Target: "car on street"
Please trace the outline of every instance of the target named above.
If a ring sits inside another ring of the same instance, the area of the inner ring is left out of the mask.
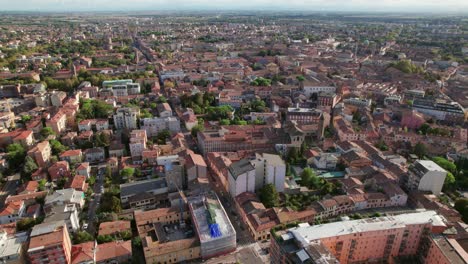
[[[83,231],[84,230],[88,228],[88,223],[84,223],[82,226]]]

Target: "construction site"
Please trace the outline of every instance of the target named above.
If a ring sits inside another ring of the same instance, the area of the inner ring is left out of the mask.
[[[206,259],[222,255],[232,252],[236,250],[236,232],[217,196],[214,192],[211,192],[190,198],[188,203],[193,222],[193,226],[199,238],[200,242],[201,258]]]

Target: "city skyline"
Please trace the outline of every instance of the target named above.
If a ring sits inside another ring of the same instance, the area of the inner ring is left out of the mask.
[[[433,0],[427,1],[412,0],[410,1],[386,0],[381,1],[361,0],[346,1],[342,0],[334,0],[330,1],[320,0],[313,0],[309,1],[299,0],[284,1],[282,0],[259,0],[251,1],[241,0],[234,3],[226,0],[222,0],[214,2],[206,0],[175,0],[171,1],[167,0],[159,0],[155,1],[149,0],[121,1],[99,0],[95,1],[89,0],[80,0],[76,1],[66,0],[34,0],[10,1],[0,0],[4,11],[23,11],[56,12],[97,11],[204,11],[244,10],[261,11],[332,11],[367,12],[425,12],[442,13],[447,12],[466,13],[468,9],[468,1],[450,0],[442,2]]]

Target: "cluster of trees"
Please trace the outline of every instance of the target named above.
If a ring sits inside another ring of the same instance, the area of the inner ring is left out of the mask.
[[[234,110],[230,105],[222,105],[220,106],[210,106],[206,108],[205,116],[207,120],[216,121],[218,121],[222,119],[230,119]]]
[[[81,120],[99,118],[108,118],[108,117],[113,111],[113,107],[103,101],[99,100],[92,100],[86,99],[88,100],[83,100],[81,104],[80,111],[77,115],[77,120]]]
[[[101,206],[99,207],[99,211],[102,212],[109,212],[120,213],[122,210],[120,198],[118,193],[110,192],[106,192],[102,195],[101,202]]]
[[[224,37],[220,37],[211,35],[206,35],[204,36],[200,36],[198,39],[199,41],[207,43],[215,43],[225,41],[225,39]]]
[[[183,107],[187,107],[192,108],[195,114],[203,114],[205,113],[207,108],[211,106],[215,106],[216,101],[216,97],[214,93],[209,92],[207,93],[199,93],[192,95],[185,94],[181,96],[180,97],[181,104]]]
[[[94,237],[89,233],[86,231],[77,231],[73,236],[73,243],[76,244],[80,244],[85,242],[94,241]]]
[[[97,238],[97,242],[100,244],[110,242],[117,240],[129,240],[132,238],[132,234],[131,231],[125,230],[113,235],[98,235]]]
[[[419,134],[426,135],[430,135],[447,136],[451,136],[451,131],[447,129],[438,127],[432,128],[429,123],[424,123],[419,127],[417,131]]]
[[[409,60],[402,60],[395,63],[391,63],[390,66],[403,72],[409,74],[420,74],[424,73],[424,69],[421,67],[416,65]]]
[[[274,207],[279,205],[279,195],[277,191],[275,186],[272,184],[268,184],[266,185],[260,189],[259,194],[259,198],[262,203],[268,208]]]
[[[462,218],[462,220],[466,223],[468,223],[468,198],[459,198],[455,203],[454,208],[461,214]]]
[[[298,193],[300,194],[293,195],[289,195],[285,194],[285,206],[292,208],[294,210],[298,211],[303,210],[309,205],[313,202],[317,201],[321,198],[320,197],[311,193]]]
[[[21,232],[30,230],[32,227],[43,222],[44,218],[40,217],[35,219],[33,218],[23,218],[17,221],[16,224],[17,231]]]
[[[271,82],[272,83],[271,79],[260,77],[256,78],[255,80],[250,83],[250,85],[257,86],[271,86]]]
[[[192,81],[192,84],[198,86],[205,87],[209,86],[207,85],[210,84],[210,81],[207,80],[202,78],[202,79]]]
[[[341,192],[341,187],[339,184],[335,184],[331,182],[317,176],[314,171],[310,168],[305,168],[301,174],[301,185],[307,187],[312,190],[319,190],[322,195],[330,194],[334,194],[334,195],[342,193]]]
[[[240,109],[239,114],[242,115],[248,114],[252,112],[265,112],[266,108],[266,102],[260,99],[255,99],[255,100],[245,103],[242,104]]]
[[[274,56],[281,55],[281,52],[278,50],[266,49],[268,50],[263,50],[259,51],[257,55],[260,56],[264,57],[267,56]]]

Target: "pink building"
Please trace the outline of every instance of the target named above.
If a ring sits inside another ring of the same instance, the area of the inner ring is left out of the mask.
[[[344,264],[348,263],[387,262],[391,262],[392,257],[403,256],[420,256],[421,250],[427,245],[426,241],[434,234],[440,234],[447,228],[444,218],[440,216],[434,211],[421,212],[394,216],[348,221],[336,222],[328,224],[310,226],[306,224],[300,224],[299,227],[276,233],[276,237],[281,237],[281,239],[272,239],[271,250],[272,263],[288,263],[295,258],[299,258],[304,262],[309,259],[313,260],[316,256],[311,252],[311,248],[321,251],[321,256],[329,255]]]

